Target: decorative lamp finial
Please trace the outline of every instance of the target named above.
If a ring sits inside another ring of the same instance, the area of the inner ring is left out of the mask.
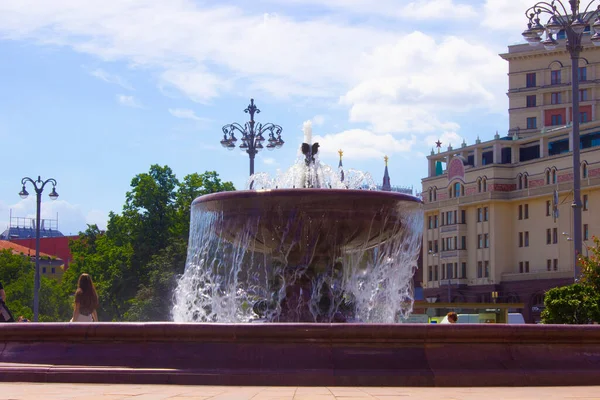
[[[340,160],[341,161],[343,156],[343,152],[341,148],[339,151],[338,149],[338,152]]]
[[[386,168],[388,166],[388,162],[389,158],[386,154],[384,158]]]
[[[441,149],[442,142],[438,139],[439,140],[435,142],[438,152],[438,154],[440,153],[440,149]]]

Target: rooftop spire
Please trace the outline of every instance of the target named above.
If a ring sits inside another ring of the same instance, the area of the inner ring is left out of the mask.
[[[391,191],[390,176],[389,177],[388,166],[388,161],[389,159],[387,155],[384,158],[385,163],[385,167],[383,180],[382,189],[384,191]]]
[[[340,181],[343,182],[345,178],[342,161],[343,153],[342,149],[340,149],[339,151],[338,149],[339,159],[339,163],[338,167],[340,174]]]

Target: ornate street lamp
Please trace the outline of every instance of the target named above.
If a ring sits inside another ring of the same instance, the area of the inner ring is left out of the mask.
[[[553,50],[560,44],[553,36],[564,30],[566,37],[566,48],[571,58],[572,123],[573,163],[573,185],[574,189],[572,206],[573,210],[574,272],[574,279],[578,280],[580,272],[577,263],[577,257],[582,251],[582,208],[580,190],[580,124],[579,101],[579,58],[583,49],[582,42],[582,35],[589,24],[594,32],[590,39],[595,46],[600,46],[600,4],[596,9],[590,12],[590,8],[597,0],[591,0],[582,12],[580,12],[580,0],[569,0],[570,13],[565,5],[566,1],[560,0],[554,0],[550,2],[540,1],[528,9],[525,13],[528,19],[527,29],[521,34],[532,47],[541,44],[548,50]],[[548,17],[547,23],[543,26],[540,20],[542,14]],[[545,39],[541,38],[545,32]],[[591,25],[593,17],[595,20]]]
[[[51,183],[53,185],[52,190],[49,196],[52,200],[56,200],[59,196],[55,189],[57,184],[56,180],[52,178],[42,181],[39,175],[36,181],[28,177],[22,178],[22,191],[18,194],[22,199],[26,199],[29,194],[26,189],[26,183],[30,182],[33,186],[37,196],[36,201],[36,257],[35,266],[34,289],[34,322],[38,322],[39,310],[40,273],[39,262],[40,234],[41,199],[41,196],[44,188],[47,183]]]
[[[254,122],[254,113],[261,113],[254,103],[254,99],[250,99],[250,105],[243,111],[250,114],[250,121],[245,123],[244,126],[236,123],[229,124],[222,127],[224,137],[220,142],[223,147],[232,150],[236,147],[237,138],[235,136],[235,131],[242,135],[241,138],[242,143],[238,147],[246,151],[250,159],[250,175],[254,175],[254,160],[257,153],[264,148],[262,143],[266,140],[263,135],[268,132],[269,135],[266,147],[269,151],[281,147],[284,143],[281,137],[282,127],[271,123],[262,124]]]

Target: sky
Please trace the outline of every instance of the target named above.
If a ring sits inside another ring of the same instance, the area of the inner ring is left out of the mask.
[[[22,201],[18,195],[23,177],[57,179],[57,201],[49,200],[50,187],[43,192],[42,218],[59,219],[59,229],[65,234],[76,234],[94,223],[104,230],[109,212],[121,213],[133,176],[148,171],[152,164],[168,165],[180,179],[190,173],[216,170],[223,180],[232,181],[237,189],[245,189],[248,176],[248,155],[237,149],[229,152],[220,146],[223,124],[248,121],[244,111],[252,97],[261,112],[254,118],[259,122],[282,125],[285,144],[281,149],[257,154],[255,171],[274,174],[287,169],[295,160],[303,138],[302,123],[312,121],[314,141],[320,142],[321,162],[337,166],[339,148],[344,150],[344,167],[370,172],[376,182],[381,184],[387,154],[392,185],[413,187],[417,194],[427,173],[426,156],[439,138],[445,147],[492,139],[497,130],[503,136],[508,130],[508,64],[497,55],[506,52],[508,45],[523,42],[520,34],[527,25],[524,13],[532,1],[504,0],[258,0],[248,1],[154,0],[0,0],[0,232],[8,226],[11,210],[13,218],[35,216],[35,194]]]

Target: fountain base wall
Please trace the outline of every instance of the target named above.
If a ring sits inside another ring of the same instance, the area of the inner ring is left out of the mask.
[[[600,326],[504,325],[383,325],[325,324],[191,324],[159,323],[28,324],[1,324],[0,329],[0,381],[181,384],[223,385],[314,386],[522,386],[597,385],[600,380]]]

